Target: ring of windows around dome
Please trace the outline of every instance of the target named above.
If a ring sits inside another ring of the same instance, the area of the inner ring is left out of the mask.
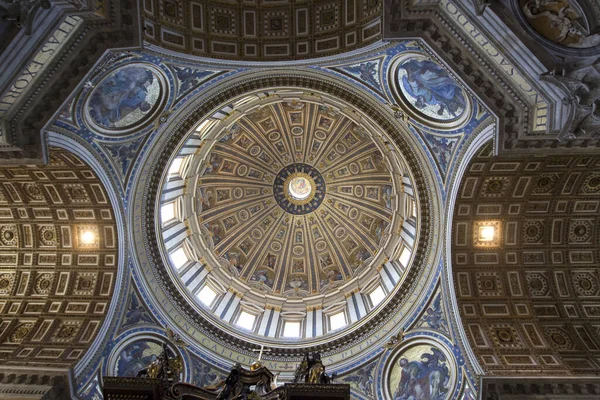
[[[418,238],[419,210],[410,171],[402,156],[370,118],[354,110],[341,100],[325,94],[281,89],[242,96],[198,123],[173,156],[164,175],[157,206],[157,228],[160,232],[163,258],[176,285],[204,316],[219,326],[235,325],[239,334],[262,340],[294,342],[299,346],[306,341],[324,341],[321,337],[345,332],[368,320],[394,294],[411,264]],[[305,165],[303,172],[293,170],[286,177],[283,198],[294,201],[294,193],[319,200],[316,206],[300,213],[281,204],[274,181],[278,173],[295,165]],[[307,180],[293,183],[289,177]],[[224,118],[233,109],[235,116]]]

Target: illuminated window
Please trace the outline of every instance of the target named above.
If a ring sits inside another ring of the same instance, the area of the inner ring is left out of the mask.
[[[161,216],[162,222],[163,224],[172,220],[175,218],[175,204],[176,203],[173,202],[166,204],[161,207]]]
[[[170,257],[172,262],[175,267],[175,268],[179,269],[189,261],[189,260],[183,249],[184,248],[179,248],[174,252],[170,254]]]
[[[254,323],[256,319],[256,316],[251,314],[244,311],[242,311],[239,316],[236,322],[236,325],[248,330],[252,330]]]
[[[344,312],[341,312],[330,316],[330,326],[331,330],[335,330],[344,327],[346,324],[346,318]]]
[[[411,256],[411,252],[409,248],[405,247],[402,252],[399,260],[402,265],[406,267],[407,266]]]
[[[197,295],[200,301],[207,306],[211,307],[210,306],[218,294],[208,286],[204,286],[201,291]]]
[[[284,323],[283,336],[284,337],[300,337],[300,326],[301,326],[300,322],[291,322],[289,321]]]
[[[183,157],[179,157],[174,159],[169,169],[169,175],[173,174],[180,173],[181,166],[183,161]]]
[[[378,286],[377,288],[370,293],[369,292],[369,296],[374,307],[378,305],[385,298],[385,294],[381,286]]]

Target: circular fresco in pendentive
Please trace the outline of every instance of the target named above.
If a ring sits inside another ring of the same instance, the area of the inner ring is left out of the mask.
[[[106,75],[91,93],[86,103],[87,116],[91,124],[104,133],[119,134],[140,126],[143,122],[148,120],[161,106],[164,95],[164,79],[162,75],[156,68],[142,64],[132,64],[120,68]]]
[[[454,128],[458,125],[465,123],[468,119],[471,107],[469,98],[459,82],[454,79],[443,66],[425,55],[417,53],[407,53],[395,60],[390,69],[394,92],[400,103],[408,109],[409,115],[424,123],[434,123],[437,128]]]
[[[434,400],[446,400],[453,394],[456,378],[456,370],[453,358],[449,352],[443,348],[430,341],[417,342],[399,348],[390,358],[385,370],[385,382],[384,387],[387,399],[411,399]]]
[[[296,215],[301,215],[309,213],[318,208],[325,196],[326,189],[324,180],[321,174],[313,167],[307,164],[299,163],[286,166],[279,172],[274,181],[273,186],[273,193],[276,200],[282,209],[291,214]]]

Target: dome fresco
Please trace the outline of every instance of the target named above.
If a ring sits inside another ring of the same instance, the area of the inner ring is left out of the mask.
[[[368,301],[362,299],[359,313],[346,309],[347,298],[361,292],[368,299],[370,292],[390,294],[408,266],[415,239],[406,243],[400,233],[405,222],[416,226],[417,213],[409,172],[398,153],[372,125],[358,123],[364,118],[342,104],[280,91],[266,100],[254,95],[239,101],[238,116],[225,122],[210,118],[200,122],[191,140],[198,141],[200,135],[203,144],[194,154],[186,155],[186,144],[173,159],[164,185],[161,206],[161,224],[170,264],[203,311],[211,310],[219,318],[263,336],[288,336],[283,325],[272,329],[262,326],[263,311],[271,306],[293,316],[289,321],[300,324],[294,337],[303,338],[317,337],[350,325],[370,313],[382,300],[378,294]],[[179,248],[169,248],[169,234],[178,220],[184,220],[192,232]],[[184,195],[176,199],[168,194],[169,181],[174,177],[185,179]],[[231,291],[243,300],[236,311],[230,312],[222,307]],[[305,317],[310,309],[317,309],[323,314],[317,328],[311,329]],[[397,281],[383,285],[381,277],[382,266],[387,263]],[[403,258],[404,265],[388,261]],[[190,281],[190,276],[203,276]]]

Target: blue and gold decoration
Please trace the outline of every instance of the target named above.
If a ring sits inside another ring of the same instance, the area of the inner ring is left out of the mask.
[[[410,117],[421,123],[437,129],[448,130],[463,126],[470,119],[472,108],[470,100],[459,82],[449,74],[445,68],[429,56],[422,53],[407,52],[395,59],[389,71],[390,75],[389,79],[396,102],[409,113]]]
[[[91,93],[86,103],[87,119],[91,127],[105,134],[120,135],[133,129],[140,129],[144,123],[152,117],[162,105],[164,100],[165,80],[162,74],[157,68],[147,64],[138,63],[125,66],[108,73]]]
[[[282,209],[291,214],[296,215],[303,215],[312,212],[318,208],[325,196],[326,191],[325,182],[321,174],[313,167],[307,164],[300,163],[296,163],[284,167],[278,174],[274,181],[273,188],[274,197]]]

